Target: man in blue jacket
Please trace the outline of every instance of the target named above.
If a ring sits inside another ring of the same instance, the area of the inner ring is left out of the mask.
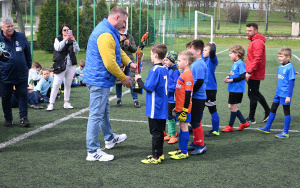
[[[29,127],[30,125],[27,117],[28,113],[27,98],[28,72],[31,67],[32,59],[29,45],[25,35],[14,30],[13,19],[9,17],[2,17],[0,22],[1,26],[0,41],[0,47],[6,52],[2,54],[9,53],[10,55],[9,59],[0,58],[0,70],[2,89],[2,106],[4,114],[5,120],[5,126],[10,127],[13,123],[11,100],[14,85],[16,90],[16,95],[18,95],[19,101],[19,105],[20,125],[23,127]]]

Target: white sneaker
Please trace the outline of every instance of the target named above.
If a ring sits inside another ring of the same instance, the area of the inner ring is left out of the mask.
[[[116,144],[120,143],[126,140],[127,136],[128,135],[124,134],[118,135],[114,133],[114,137],[113,139],[109,141],[105,141],[105,148],[108,149],[112,149],[115,145]]]
[[[114,159],[114,155],[110,155],[104,152],[103,152],[99,147],[95,153],[88,153],[87,157],[86,158],[87,161],[110,161]]]
[[[72,107],[70,103],[64,103],[64,108],[67,109],[73,109],[73,105]]]
[[[53,104],[49,104],[47,108],[47,111],[52,111],[53,109]]]

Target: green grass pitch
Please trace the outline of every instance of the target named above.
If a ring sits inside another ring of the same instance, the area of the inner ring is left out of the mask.
[[[145,113],[145,94],[139,96],[141,108],[135,108],[130,94],[125,94],[122,99],[122,107],[116,107],[115,91],[110,95],[111,99],[110,119],[113,130],[117,133],[126,133],[128,137],[124,143],[118,144],[113,150],[104,150],[108,153],[116,156],[112,162],[89,162],[85,160],[86,154],[86,145],[85,141],[87,120],[88,116],[89,93],[86,87],[73,87],[70,101],[75,109],[63,109],[63,98],[57,100],[52,111],[29,109],[29,119],[32,127],[26,129],[19,126],[18,109],[13,109],[14,124],[12,128],[0,126],[0,172],[0,187],[138,187],[274,187],[300,187],[299,179],[300,153],[299,149],[300,137],[300,116],[299,107],[300,103],[299,76],[297,75],[291,109],[292,120],[289,139],[277,139],[274,135],[279,133],[283,127],[284,119],[282,107],[278,108],[277,115],[272,128],[271,134],[263,134],[253,128],[266,125],[262,121],[264,114],[262,107],[258,105],[256,115],[257,124],[240,132],[236,131],[211,138],[204,138],[208,149],[204,155],[192,156],[184,160],[171,160],[167,152],[177,149],[177,145],[164,145],[165,160],[162,164],[154,165],[146,165],[139,162],[151,153],[151,138]],[[228,95],[227,84],[223,83],[224,78],[229,74],[232,62],[228,56],[228,47],[218,47],[216,52],[223,52],[218,54],[219,64],[216,70],[218,84],[217,107],[220,117],[220,126],[226,126],[229,120],[230,111],[227,106]],[[276,76],[279,63],[277,56],[278,48],[267,48],[267,65],[265,81],[261,82],[260,89],[270,106],[276,89]],[[249,111],[249,100],[245,92],[242,104],[237,106],[246,118]],[[296,71],[300,71],[300,49],[295,49],[291,61],[296,69]],[[203,118],[204,132],[209,131],[211,123],[209,111],[205,109]],[[148,71],[153,65],[148,61],[144,61],[143,81],[146,78]],[[98,137],[103,148],[104,142],[101,132]],[[2,123],[4,121],[2,109],[0,113]],[[237,119],[234,126],[237,127],[239,123]],[[124,88],[123,92],[129,89]]]

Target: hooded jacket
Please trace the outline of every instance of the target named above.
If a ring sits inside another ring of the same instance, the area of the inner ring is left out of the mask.
[[[13,36],[12,34],[11,39],[8,38],[3,35],[3,31],[1,29],[0,38],[0,42],[2,46],[10,55],[9,59],[5,62],[0,60],[0,65],[1,81],[5,84],[17,84],[23,82],[28,82],[28,70],[31,68],[32,60],[31,54],[30,47],[26,38],[24,34],[14,31]]]
[[[256,34],[250,38],[249,37],[250,42],[247,53],[246,68],[246,72],[250,72],[252,74],[251,75],[250,79],[255,80],[264,80],[265,76],[266,58],[265,43],[266,39],[262,34],[258,33]]]

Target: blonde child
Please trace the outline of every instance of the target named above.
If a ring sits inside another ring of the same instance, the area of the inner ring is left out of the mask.
[[[50,77],[50,73],[49,69],[43,68],[41,71],[42,77],[38,84],[34,87],[34,93],[35,91],[38,97],[39,101],[39,102],[44,103],[48,103],[49,101],[51,89],[51,87],[53,83],[54,78],[51,75]]]
[[[289,130],[291,119],[290,111],[291,99],[292,99],[295,82],[295,76],[296,72],[294,67],[293,66],[289,61],[292,55],[292,52],[290,48],[284,47],[278,51],[278,57],[279,61],[281,64],[278,69],[277,87],[276,91],[269,116],[266,126],[257,129],[265,133],[270,133],[270,129],[275,118],[277,109],[280,104],[283,106],[284,116],[285,116],[284,121],[284,128],[282,132],[282,133],[275,135],[276,137],[281,138],[289,138]]]
[[[38,82],[42,77],[40,74],[40,71],[42,68],[41,64],[37,62],[35,62],[32,65],[32,67],[29,71],[28,79],[28,83],[32,85],[32,86],[36,86]]]
[[[79,64],[79,67],[76,68],[76,75],[75,82],[78,86],[79,85],[85,86],[86,85],[83,81],[83,75],[85,64],[85,60],[81,60]]]
[[[240,131],[244,129],[245,128],[249,127],[250,124],[246,120],[239,109],[237,108],[237,104],[241,103],[242,102],[243,94],[245,91],[245,77],[246,73],[245,66],[243,60],[245,53],[245,52],[244,48],[240,45],[233,45],[229,50],[229,56],[234,62],[231,69],[231,74],[225,78],[224,82],[229,83],[228,85],[229,97],[228,102],[228,106],[231,111],[231,113],[229,123],[222,131],[223,132],[233,132],[234,130],[233,126],[236,118],[237,116],[240,121],[240,127],[236,130]]]
[[[176,104],[175,106],[176,118],[179,122],[180,127],[179,140],[178,144],[179,146],[179,150],[173,151],[168,153],[172,159],[184,159],[190,156],[188,154],[188,150],[189,134],[188,125],[191,121],[191,115],[192,103],[191,103],[194,84],[193,74],[190,68],[194,60],[194,57],[192,53],[188,51],[184,51],[179,53],[178,60],[178,65],[179,69],[184,70],[177,81],[176,90]]]

